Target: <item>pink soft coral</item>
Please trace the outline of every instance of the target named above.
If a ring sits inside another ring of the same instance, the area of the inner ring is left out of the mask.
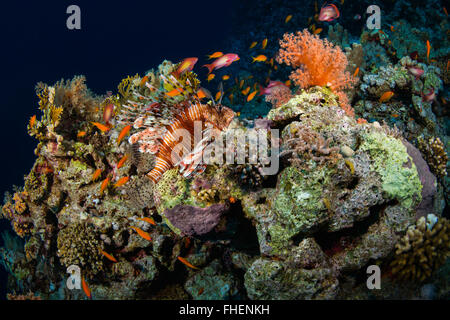
[[[354,113],[343,90],[351,87],[356,83],[356,79],[351,76],[350,73],[345,71],[348,63],[347,57],[339,47],[335,46],[326,39],[322,40],[316,35],[310,34],[306,28],[301,32],[297,32],[295,35],[286,33],[280,41],[280,50],[277,57],[277,63],[285,63],[296,69],[291,73],[290,78],[296,85],[302,88],[308,88],[312,86],[328,86],[337,94],[340,99],[341,107],[345,110],[348,115],[353,116]]]

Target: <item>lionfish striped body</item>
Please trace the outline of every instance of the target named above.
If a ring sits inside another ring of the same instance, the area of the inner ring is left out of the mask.
[[[187,94],[182,102],[172,103],[166,99],[157,101],[153,98],[149,99],[136,93],[137,101],[129,101],[132,106],[124,106],[128,111],[128,122],[131,122],[134,115],[133,128],[140,130],[129,137],[129,144],[138,144],[140,152],[148,152],[156,155],[155,167],[147,175],[153,182],[157,183],[164,173],[171,168],[178,166],[185,177],[203,172],[206,166],[200,163],[203,151],[210,142],[213,130],[224,130],[234,117],[234,112],[226,107],[209,103],[203,105],[195,95]],[[171,83],[178,85],[177,80],[172,76]],[[168,80],[161,75],[164,80]],[[150,88],[148,82],[146,86]]]

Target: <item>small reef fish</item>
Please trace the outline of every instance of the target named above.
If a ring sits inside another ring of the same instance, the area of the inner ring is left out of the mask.
[[[447,7],[443,7],[443,10],[446,16],[448,16],[448,12],[446,8]]]
[[[319,29],[315,29],[313,33],[313,34],[317,34],[321,33],[323,29],[321,28],[317,28]]]
[[[111,119],[114,113],[114,105],[110,103],[111,104],[107,104],[104,108],[103,117],[103,121],[104,119],[105,124],[109,124],[109,122]]]
[[[135,227],[130,227],[130,228],[135,230],[139,236],[145,239],[146,240],[150,241],[152,240],[150,234],[146,232],[139,228]]]
[[[249,85],[247,88],[241,91],[241,92],[243,95],[247,95],[249,92],[251,88]]]
[[[202,99],[206,97],[207,96],[203,89],[201,87],[197,92],[197,97],[200,99]]]
[[[103,255],[109,260],[116,263],[118,261],[110,254],[109,254],[106,252],[102,250],[100,250],[101,254]]]
[[[386,92],[380,97],[379,102],[382,103],[383,103],[389,100],[393,97],[394,93],[395,92],[389,91]]]
[[[215,96],[215,101],[218,101],[220,98],[222,94],[222,92],[220,91],[218,91]]]
[[[102,181],[100,190],[100,194],[102,194],[107,187],[109,183],[109,177],[106,178]]]
[[[395,30],[394,26],[390,25],[390,28],[391,32],[394,32]]]
[[[408,71],[414,76],[415,76],[416,79],[420,78],[424,73],[424,70],[418,67],[412,66],[408,68]]]
[[[334,4],[330,4],[326,6],[326,2],[322,8],[321,8],[318,19],[319,21],[323,21],[330,22],[340,17],[340,13],[338,9]]]
[[[270,81],[267,87],[265,88],[264,89],[261,85],[260,88],[260,95],[270,95],[272,92],[274,88],[281,86],[287,87],[287,85],[286,84],[279,81]]]
[[[213,54],[209,55],[208,54],[208,59],[212,59],[221,57],[222,55],[223,57],[223,52],[214,52]]]
[[[146,84],[149,78],[147,75],[145,76],[141,79],[140,85],[141,87],[145,85],[145,82]]]
[[[250,102],[255,96],[258,91],[256,90],[254,91],[250,94],[249,94],[247,98],[247,102]]]
[[[188,262],[185,258],[181,257],[178,257],[178,260],[190,268],[198,270],[199,270],[201,269],[197,267]]]
[[[125,154],[119,161],[117,164],[117,169],[120,169],[124,164],[128,158],[129,157]]]
[[[239,88],[241,89],[242,88],[244,84],[244,80],[242,79],[239,84]]]
[[[429,40],[428,39],[426,43],[427,47],[427,61],[429,61],[430,53],[431,49],[431,45]]]
[[[180,95],[183,91],[183,89],[181,88],[178,88],[174,89],[166,93],[166,95],[170,97],[174,97]]]
[[[101,169],[96,169],[92,177],[92,181],[96,181],[100,176],[102,171]]]
[[[156,223],[153,218],[149,217],[146,217],[142,218],[137,218],[137,220],[140,220],[148,223],[152,225],[156,226]]]
[[[448,72],[450,65],[450,60],[447,61],[446,71]]]
[[[240,59],[238,55],[237,54],[229,53],[217,59],[211,64],[207,64],[203,66],[207,68],[209,72],[207,73],[209,74],[214,70],[215,70],[219,69],[223,67],[227,67],[230,65],[235,61],[236,61]]]
[[[128,125],[124,127],[119,134],[118,138],[117,139],[117,144],[119,145],[122,140],[129,132],[131,128],[131,125]]]
[[[252,42],[249,48],[250,49],[254,48],[257,44],[257,42],[255,41],[253,42]]]
[[[36,122],[36,115],[34,115],[30,118],[29,123],[30,128],[33,128],[35,126]]]
[[[198,292],[198,295],[200,295],[204,292],[204,288],[200,288]]]
[[[286,86],[290,87],[291,85],[291,80],[287,80],[285,83]]]
[[[114,187],[116,188],[120,187],[124,185],[129,181],[129,177],[123,177],[119,179],[115,185],[114,183]]]
[[[231,104],[233,104],[234,95],[231,93],[228,97],[229,99]]]
[[[287,23],[291,20],[293,16],[292,15],[288,15],[285,19],[285,23]]]
[[[106,125],[96,122],[91,122],[93,125],[103,132],[106,132],[110,130],[110,129],[111,128]]]
[[[215,78],[215,74],[209,74],[207,78],[208,83],[209,82]]]
[[[231,78],[230,77],[229,75],[224,75],[222,78],[222,80],[226,81]]]
[[[268,40],[266,37],[262,42],[262,49],[264,50],[266,48],[268,41]]]
[[[88,299],[92,299],[91,291],[86,281],[85,280],[83,276],[82,278],[82,287],[84,292],[88,298]]]
[[[357,67],[353,75],[353,77],[356,77],[358,74],[360,69],[358,68],[360,67]]]
[[[257,62],[263,62],[267,60],[267,57],[264,55],[259,55],[256,57],[252,57],[253,61],[252,63]]]
[[[195,64],[197,63],[198,59],[199,58],[193,57],[189,57],[191,58],[186,58],[181,62],[174,75],[178,78],[178,77],[186,72],[194,70],[193,69]]]
[[[77,137],[79,138],[83,137],[88,133],[85,131],[80,131],[77,133]]]
[[[230,197],[229,200],[229,202],[233,204],[236,203],[236,198],[232,197]]]

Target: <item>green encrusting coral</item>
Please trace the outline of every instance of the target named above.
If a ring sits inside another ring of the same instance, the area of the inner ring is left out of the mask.
[[[384,133],[376,131],[370,131],[363,135],[364,140],[360,147],[360,151],[366,151],[370,154],[372,162],[372,168],[381,176],[383,191],[392,199],[396,199],[406,208],[410,208],[416,203],[420,202],[422,186],[416,167],[413,162],[412,158],[408,155],[406,148],[398,139],[388,136]]]

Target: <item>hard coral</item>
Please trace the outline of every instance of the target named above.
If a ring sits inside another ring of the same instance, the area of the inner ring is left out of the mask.
[[[291,73],[290,78],[296,85],[302,88],[308,88],[312,86],[329,86],[335,93],[339,93],[340,104],[349,115],[354,116],[351,108],[341,92],[345,89],[351,88],[357,82],[349,73],[345,71],[348,63],[347,57],[340,48],[334,45],[325,39],[321,40],[317,35],[313,35],[306,30],[292,34],[285,34],[280,42],[281,48],[277,57],[277,62],[286,64],[291,66],[296,69]]]
[[[445,177],[447,174],[446,165],[447,167],[448,157],[445,150],[445,147],[441,140],[437,137],[430,137],[427,141],[423,137],[419,137],[418,142],[420,151],[425,155],[426,160],[430,166],[431,170],[439,177]]]
[[[103,256],[99,253],[102,248],[101,242],[97,238],[93,227],[84,223],[75,223],[59,231],[57,241],[58,251],[57,253],[63,265],[67,267],[71,265],[77,265],[82,269],[82,273],[89,278],[103,270]]]
[[[435,215],[428,215],[428,221],[423,217],[419,219],[415,225],[410,227],[405,235],[396,246],[396,255],[391,264],[392,269],[392,273],[402,280],[416,280],[423,281],[430,277],[433,272],[443,265],[450,253],[450,221],[441,217],[436,221]]]

